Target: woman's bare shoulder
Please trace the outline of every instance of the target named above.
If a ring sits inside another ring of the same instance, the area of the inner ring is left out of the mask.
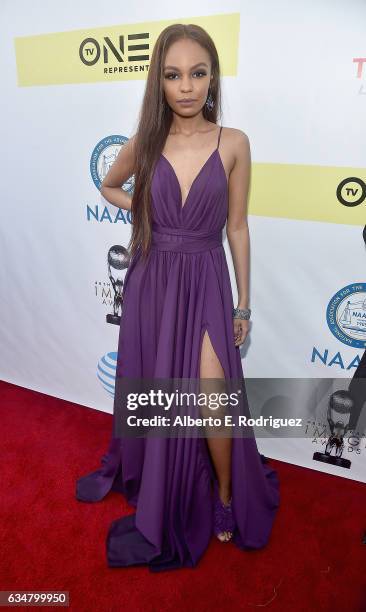
[[[224,144],[223,149],[225,148],[229,176],[234,167],[242,162],[248,164],[251,156],[250,149],[250,144],[248,135],[243,130],[236,128],[223,126],[222,133],[222,139]]]
[[[239,146],[240,148],[244,146],[249,145],[249,138],[247,134],[243,130],[236,128],[223,126],[222,132],[225,134],[227,142],[235,147]]]

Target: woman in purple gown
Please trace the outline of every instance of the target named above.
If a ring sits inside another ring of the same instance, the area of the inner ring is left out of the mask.
[[[113,205],[132,211],[133,221],[130,245],[131,261],[125,278],[118,350],[116,380],[141,379],[244,380],[240,352],[249,329],[249,235],[247,221],[247,198],[250,175],[250,150],[247,135],[239,129],[223,128],[217,124],[221,111],[219,58],[211,37],[200,26],[175,24],[163,30],[154,46],[137,131],[120,152],[103,182],[102,193]],[[107,563],[111,567],[145,564],[153,571],[196,566],[214,533],[223,543],[231,541],[242,550],[262,548],[267,544],[279,502],[279,484],[277,474],[258,451],[254,436],[227,436],[195,437],[112,437],[100,469],[78,479],[76,496],[79,501],[93,502],[101,500],[110,490],[119,491],[137,511],[112,522],[107,537]],[[234,309],[229,272],[222,242],[222,231],[225,225],[234,265],[238,291],[238,301]],[[133,173],[135,178],[133,199],[120,188]],[[249,412],[244,390],[244,411]]]

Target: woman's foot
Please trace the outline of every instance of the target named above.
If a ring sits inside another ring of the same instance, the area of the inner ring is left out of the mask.
[[[216,481],[214,483],[214,533],[221,542],[229,542],[232,538],[235,526],[232,510],[232,499],[228,490],[220,489]]]

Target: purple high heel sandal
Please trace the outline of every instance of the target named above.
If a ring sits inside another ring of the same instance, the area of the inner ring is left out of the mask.
[[[221,500],[218,489],[218,484],[216,480],[214,482],[214,532],[216,536],[220,541],[225,543],[231,541],[235,527],[235,523],[232,510],[232,497],[228,505],[224,504]],[[224,537],[224,532],[228,532],[229,538],[227,539],[222,539],[218,536],[222,535]]]

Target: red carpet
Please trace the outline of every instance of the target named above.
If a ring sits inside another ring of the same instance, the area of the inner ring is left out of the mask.
[[[107,568],[105,556],[105,538],[111,521],[135,510],[117,493],[111,492],[101,503],[87,504],[75,500],[75,482],[78,477],[99,468],[101,455],[106,451],[111,431],[112,419],[110,415],[60,400],[0,381],[0,394],[2,414],[1,501],[1,551],[0,590],[69,590],[71,610],[94,612],[187,610],[192,612],[263,609],[281,611],[366,611],[366,546],[360,542],[366,526],[366,488],[365,484],[272,460],[272,464],[278,472],[281,485],[281,503],[269,545],[261,551],[242,552],[231,544],[222,544],[214,539],[196,568],[153,574],[145,567]]]

